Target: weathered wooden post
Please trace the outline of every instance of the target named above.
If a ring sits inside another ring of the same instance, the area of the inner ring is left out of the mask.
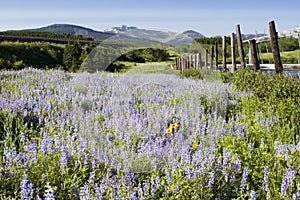
[[[191,69],[192,67],[192,56],[190,54],[188,57],[188,61],[189,65],[188,63],[188,69]]]
[[[199,58],[198,56],[199,60],[199,69],[202,69],[203,65],[202,67],[202,56],[201,52],[198,54]]]
[[[236,70],[236,62],[235,47],[235,34],[233,33],[231,33],[231,54],[232,62],[231,73],[234,73]]]
[[[208,67],[208,51],[209,50],[205,49],[205,64],[204,62],[205,67]]]
[[[213,70],[213,66],[214,52],[214,46],[211,46],[210,51],[210,69]]]
[[[215,58],[216,62],[215,60],[216,66],[216,70],[218,70],[218,42],[215,42]]]
[[[236,25],[236,29],[237,39],[238,49],[240,58],[241,66],[245,68],[246,67],[245,58],[245,54],[243,49],[242,38],[241,34],[240,25],[238,25],[240,24]]]
[[[184,58],[182,56],[180,59],[181,63],[180,61],[181,69],[182,72],[184,69]]]
[[[300,48],[300,34],[298,32],[298,40],[299,50]],[[298,51],[298,64],[300,64],[300,51]]]
[[[249,65],[252,66],[254,62],[252,58],[252,54],[253,54],[252,50],[250,46],[250,41],[248,41],[249,43],[249,50],[248,54],[249,60]]]
[[[198,54],[195,54],[194,57],[194,68],[197,69],[198,69]]]
[[[186,68],[184,69],[189,69],[189,56],[188,56],[184,59],[186,59]]]
[[[249,39],[249,44],[250,48],[251,56],[253,64],[254,71],[256,71],[260,70],[260,66],[258,57],[257,52],[256,40],[254,39],[250,40]]]
[[[179,68],[179,58],[176,58],[175,61],[176,70],[180,69]]]
[[[283,66],[281,61],[279,48],[278,41],[278,37],[275,26],[275,22],[274,21],[270,21],[272,22],[269,22],[269,29],[270,39],[272,51],[274,62],[276,74],[282,73],[283,71]]]
[[[226,60],[227,55],[226,50],[226,36],[223,36],[222,41],[222,58],[223,56],[222,62],[223,60],[222,65],[222,69],[225,73],[227,67]]]

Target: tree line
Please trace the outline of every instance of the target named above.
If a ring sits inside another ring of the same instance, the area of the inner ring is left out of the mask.
[[[287,37],[285,38],[279,38],[278,42],[280,50],[281,51],[294,51],[298,49],[299,49],[299,43],[297,38],[293,37]],[[194,41],[206,47],[210,45],[215,45],[217,42],[220,46],[222,43],[222,37],[217,36],[219,37],[202,38],[198,38],[194,39]],[[269,41],[267,41],[258,44],[260,49],[262,53],[270,52],[271,50],[271,45]],[[230,36],[226,37],[226,42],[229,46],[230,45]],[[248,48],[248,43],[244,43],[245,47],[245,50],[247,46]],[[237,44],[237,42],[234,43]]]
[[[119,48],[101,46],[90,43],[91,44],[82,44],[79,39],[74,41],[70,41],[65,45],[60,45],[52,43],[28,42],[0,42],[0,69],[10,69],[19,70],[28,67],[32,67],[42,69],[59,69],[71,72],[77,72],[85,64],[89,66],[105,66],[108,64],[103,62],[107,60],[108,55],[114,54],[115,55],[121,55],[117,52]],[[115,61],[123,61],[136,63],[153,62],[167,61],[170,56],[167,50],[156,48],[144,48],[146,49],[129,50],[128,53],[123,54]],[[121,66],[112,60],[107,62],[111,63],[109,67],[105,70],[113,72],[121,70],[123,66]],[[90,54],[95,48],[99,48],[94,53]],[[88,55],[90,55],[89,59],[86,59]]]
[[[79,39],[80,40],[94,41],[94,39],[92,38],[83,37],[82,35],[75,35],[64,33],[59,34],[57,33],[47,32],[29,31],[2,31],[4,32],[0,32],[0,35],[13,36],[31,37],[36,37],[51,38],[60,39],[75,40]]]

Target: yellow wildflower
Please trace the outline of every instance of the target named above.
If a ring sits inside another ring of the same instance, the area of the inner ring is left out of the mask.
[[[175,187],[176,186],[172,185],[171,184],[170,189],[173,193],[175,189]]]
[[[172,129],[170,128],[169,127],[166,131],[166,134],[171,134],[172,133]]]
[[[169,128],[170,128],[174,129],[178,127],[179,126],[175,123],[176,124],[171,124]]]
[[[193,137],[196,137],[197,135],[196,131],[195,133],[194,131],[192,134]]]
[[[199,145],[195,143],[192,145],[193,149],[195,149],[196,150],[198,146]]]

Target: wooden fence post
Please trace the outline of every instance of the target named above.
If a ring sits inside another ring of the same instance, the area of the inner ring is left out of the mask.
[[[192,67],[192,56],[190,54],[188,57],[188,62],[189,64],[188,69],[191,69]]]
[[[218,42],[215,42],[215,58],[216,62],[215,60],[216,66],[216,70],[218,70]]]
[[[237,41],[239,53],[240,58],[241,66],[245,68],[246,67],[245,58],[245,54],[243,49],[242,38],[241,33],[240,26],[239,24],[237,25],[236,26]]]
[[[213,70],[213,65],[214,51],[214,46],[211,46],[210,51],[210,69]]]
[[[209,50],[205,49],[205,64],[204,62],[205,67],[208,67],[208,51]]]
[[[226,48],[226,36],[223,36],[222,41],[222,57],[223,57],[222,61],[223,61],[222,65],[222,69],[225,73],[226,71],[227,66],[226,61],[226,55],[227,57]]]
[[[258,57],[257,52],[256,40],[255,39],[251,39],[250,41],[249,39],[249,44],[251,52],[251,56],[253,64],[254,71],[256,71],[260,70],[260,66]]]
[[[231,73],[234,73],[236,70],[236,62],[235,47],[235,34],[233,33],[231,33],[231,54],[232,62]]]
[[[279,48],[278,41],[278,37],[275,26],[275,22],[274,21],[270,21],[272,22],[269,22],[269,29],[270,39],[272,50],[272,51],[274,62],[276,74],[282,73],[283,71],[283,66],[281,61]]]
[[[194,56],[195,62],[194,60],[195,68],[196,69],[198,69],[199,62],[198,64],[199,60],[198,62],[198,54],[195,54]]]
[[[199,58],[199,69],[202,69],[202,56],[201,52],[198,54]]]

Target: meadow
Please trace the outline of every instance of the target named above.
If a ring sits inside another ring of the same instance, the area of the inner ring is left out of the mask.
[[[195,78],[185,78],[185,74],[137,73],[69,73],[53,70],[46,71],[29,68],[18,71],[0,71],[0,98],[0,199],[195,199],[300,199],[300,141],[299,136],[300,124],[299,81],[280,76],[273,76],[242,70],[233,75],[225,74],[214,75],[206,71],[200,71]],[[157,65],[146,69],[152,71]]]

